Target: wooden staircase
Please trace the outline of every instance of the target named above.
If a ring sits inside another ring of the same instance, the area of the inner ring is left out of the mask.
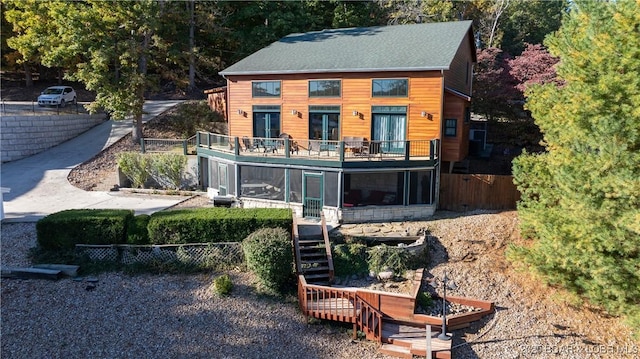
[[[411,295],[388,293],[348,287],[331,287],[334,275],[332,255],[324,215],[319,222],[297,223],[303,221],[294,217],[293,230],[293,240],[298,278],[298,298],[301,311],[307,317],[344,322],[353,324],[354,339],[358,330],[368,338],[381,344],[379,352],[401,358],[413,358],[413,355],[427,356],[426,326],[414,322],[411,326],[406,320],[401,322],[394,320],[395,316],[408,319],[414,316],[415,302],[423,272],[421,268],[416,274],[418,284]],[[437,338],[440,328],[436,325],[430,339],[431,358],[451,359],[451,340],[443,341]]]
[[[333,262],[331,256],[331,248],[326,229],[326,223],[323,215],[319,223],[309,222],[294,225],[294,243],[297,271],[299,275],[303,275],[309,284],[318,285],[329,285],[333,282],[334,276]]]

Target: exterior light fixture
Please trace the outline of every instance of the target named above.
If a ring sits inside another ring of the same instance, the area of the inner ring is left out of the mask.
[[[299,112],[295,109],[292,109],[291,112],[292,115],[297,115],[298,113]]]
[[[353,111],[353,116],[359,116],[359,112],[356,110]]]
[[[245,112],[241,109],[238,109],[237,111],[238,115],[243,115],[244,113]]]
[[[433,115],[425,111],[422,111],[421,113],[421,117],[425,117],[429,119],[430,120],[432,120],[433,116]]]

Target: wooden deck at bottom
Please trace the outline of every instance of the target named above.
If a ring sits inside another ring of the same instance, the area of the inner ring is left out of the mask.
[[[391,323],[383,323],[382,333],[383,341],[397,346],[408,348],[412,355],[426,356],[426,328],[417,327]],[[452,340],[441,340],[436,337],[441,333],[437,331],[431,333],[431,343],[432,357],[447,359],[451,358],[451,350]]]
[[[307,302],[307,310],[315,317],[321,319],[337,320],[347,322],[355,322],[355,312],[353,302],[346,298],[329,298],[325,299],[312,301]]]

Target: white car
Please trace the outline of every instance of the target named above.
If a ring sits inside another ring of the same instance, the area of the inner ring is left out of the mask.
[[[75,104],[77,100],[76,93],[74,89],[68,86],[52,86],[42,91],[40,96],[38,96],[38,106],[45,106],[49,105],[56,106],[65,107],[67,103]]]

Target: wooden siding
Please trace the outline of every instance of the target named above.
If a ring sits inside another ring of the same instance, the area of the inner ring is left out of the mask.
[[[472,35],[469,31],[461,43],[461,44],[448,70],[444,72],[445,86],[453,89],[468,95],[471,95],[472,74],[472,70],[471,66],[474,61],[472,51],[474,51],[472,43]]]
[[[229,76],[228,80],[229,96],[228,100],[229,114],[229,136],[252,136],[252,105],[281,105],[281,132],[288,133],[295,139],[308,139],[309,105],[340,106],[341,110],[340,123],[340,138],[347,136],[355,136],[371,139],[371,106],[407,106],[407,127],[406,140],[412,140],[440,138],[441,118],[443,91],[443,80],[440,72],[388,72],[359,74],[355,73],[332,74],[327,76],[320,74],[300,74],[273,76]],[[395,98],[371,97],[371,78],[409,78],[409,93],[407,97]],[[341,97],[331,98],[308,98],[308,81],[313,79],[342,79]],[[280,98],[252,98],[251,89],[251,81],[268,81],[277,80],[282,81]],[[429,113],[430,117],[421,117],[422,112]],[[354,110],[358,112],[358,116],[353,115]],[[296,115],[292,114],[292,110],[297,110]],[[239,115],[238,110],[244,111]]]
[[[477,209],[508,210],[515,209],[516,203],[520,198],[520,194],[513,182],[513,176],[466,174],[453,174],[441,173],[440,178],[440,186],[439,209],[444,210],[461,211],[467,211]]]
[[[465,114],[465,108],[469,106],[469,102],[459,97],[449,93],[445,93],[445,103],[443,121],[447,119],[457,119],[456,137],[447,137],[443,135],[442,140],[441,157],[442,161],[449,161],[453,162],[458,161],[462,161],[468,155],[469,145],[469,128],[470,124],[464,122]]]

